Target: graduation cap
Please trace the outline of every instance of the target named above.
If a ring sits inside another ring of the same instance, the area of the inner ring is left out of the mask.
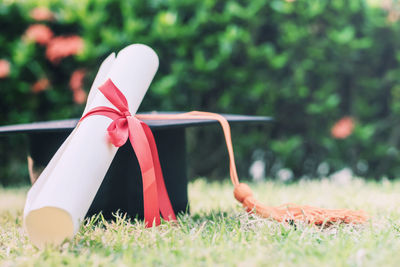
[[[112,219],[115,212],[119,211],[133,218],[143,219],[143,195],[141,174],[136,156],[130,144],[126,143],[118,150],[92,203],[86,216],[91,216],[101,211],[105,219]],[[188,127],[199,127],[216,124],[217,120],[205,119],[187,119],[149,120],[143,119],[145,123],[150,126],[155,138],[162,170],[167,190],[174,210],[176,214],[188,211],[187,179],[186,139],[185,134]],[[0,136],[20,134],[25,134],[28,140],[29,172],[31,180],[35,181],[56,152],[78,123],[80,119],[69,119],[52,121],[0,126]],[[222,114],[231,124],[264,124],[272,121],[271,117]],[[138,113],[138,115],[147,114],[180,114],[184,112],[153,112],[149,113]]]
[[[107,133],[104,128],[111,123],[107,116],[93,116],[93,110],[103,108],[107,114],[112,110],[117,112],[123,111],[124,123],[129,122],[135,118],[142,117],[142,122],[149,128],[156,147],[156,157],[151,150],[154,165],[159,161],[167,195],[159,203],[160,207],[165,202],[170,202],[173,216],[178,213],[188,211],[186,147],[185,140],[185,129],[189,127],[202,126],[217,123],[208,117],[182,119],[179,112],[150,113],[154,116],[175,116],[168,119],[146,119],[147,114],[135,114],[158,68],[158,57],[152,49],[144,45],[131,45],[120,51],[116,57],[114,53],[107,57],[101,65],[88,95],[87,104],[83,113],[85,119],[73,119],[4,126],[0,126],[0,136],[15,134],[24,134],[28,137],[29,153],[28,164],[31,179],[34,183],[27,196],[24,212],[24,225],[33,243],[40,246],[46,243],[59,243],[66,237],[71,237],[76,233],[83,218],[102,212],[106,219],[111,219],[116,211],[126,213],[131,217],[145,218],[147,225],[151,226],[146,216],[146,190],[155,184],[148,185],[144,176],[149,172],[140,162],[140,155],[147,151],[133,153],[134,143],[141,149],[140,141],[131,140],[131,144],[111,144],[105,140]],[[272,118],[252,116],[224,114],[224,118],[233,123],[263,123],[270,122]],[[101,89],[106,83],[113,85],[116,91],[110,96],[118,98],[116,102],[107,97]],[[114,127],[122,127],[117,122]],[[112,124],[119,119],[113,119]],[[161,207],[158,213],[163,211]]]

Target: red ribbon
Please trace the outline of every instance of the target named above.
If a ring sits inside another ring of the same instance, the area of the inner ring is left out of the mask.
[[[127,100],[123,94],[109,78],[99,89],[102,93],[117,109],[104,106],[93,108],[80,119],[81,121],[90,116],[95,115],[100,115],[105,116],[113,120],[107,129],[110,142],[118,148],[125,144],[128,138],[137,157],[140,167],[142,176],[143,186],[144,214],[145,222],[147,227],[160,224],[160,212],[165,220],[177,220],[171,204],[165,185],[161,167],[159,160],[157,148],[153,135],[149,126],[130,114]]]

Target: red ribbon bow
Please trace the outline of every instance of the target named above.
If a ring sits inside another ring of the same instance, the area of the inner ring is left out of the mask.
[[[141,171],[143,183],[144,214],[146,226],[149,227],[160,224],[160,212],[165,220],[177,220],[171,204],[165,185],[154,137],[149,126],[130,114],[127,100],[123,94],[109,78],[99,89],[102,93],[117,109],[104,106],[97,107],[92,109],[79,120],[81,121],[90,116],[95,115],[103,115],[113,120],[107,129],[110,142],[118,148],[125,144],[128,138],[137,157]]]

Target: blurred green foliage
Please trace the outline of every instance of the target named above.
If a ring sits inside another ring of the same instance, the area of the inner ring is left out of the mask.
[[[397,7],[381,6],[379,1],[345,0],[299,0],[295,1],[273,0],[240,1],[236,0],[148,0],[99,0],[51,1],[29,0],[0,2],[0,57],[11,62],[11,73],[8,78],[0,79],[0,124],[18,123],[78,116],[83,107],[73,103],[69,82],[71,73],[81,67],[88,71],[84,83],[88,89],[100,63],[110,52],[119,50],[130,43],[144,43],[155,49],[160,59],[160,68],[141,107],[141,111],[156,110],[202,110],[218,112],[274,116],[276,121],[271,128],[247,126],[233,127],[237,160],[243,175],[248,176],[248,168],[254,158],[254,150],[262,151],[261,156],[267,163],[267,173],[273,175],[281,168],[290,168],[298,178],[303,175],[314,177],[321,175],[319,165],[328,166],[329,173],[349,166],[358,175],[377,178],[384,176],[397,177],[400,173],[399,143],[400,139],[400,23],[390,10]],[[86,48],[79,55],[65,58],[57,65],[46,59],[44,46],[27,42],[22,37],[30,24],[35,23],[28,14],[36,6],[47,6],[55,15],[55,20],[46,23],[56,36],[72,34],[82,36]],[[211,169],[225,164],[221,138],[212,138],[218,129],[205,129],[189,135],[193,163],[211,153],[210,163],[194,164],[194,175],[204,175]],[[330,132],[333,124],[345,115],[355,119],[355,131],[345,139],[334,139]],[[49,78],[51,84],[50,89],[36,94],[31,92],[31,84],[43,77]],[[205,150],[199,142],[218,147],[215,151]]]

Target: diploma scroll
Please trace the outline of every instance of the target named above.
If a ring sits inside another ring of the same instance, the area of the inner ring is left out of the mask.
[[[24,212],[24,226],[30,238],[35,245],[42,246],[48,243],[59,244],[66,238],[72,237],[76,233],[94,198],[118,149],[109,143],[107,137],[107,128],[112,120],[102,116],[92,116],[80,122],[55,155],[29,192]],[[152,49],[144,45],[136,44],[121,50],[115,60],[112,55],[104,62],[96,78],[88,98],[88,102],[84,113],[93,108],[100,106],[113,107],[109,101],[95,89],[106,80],[111,79],[115,85],[119,88],[128,100],[130,113],[135,114],[158,68],[158,57]]]

